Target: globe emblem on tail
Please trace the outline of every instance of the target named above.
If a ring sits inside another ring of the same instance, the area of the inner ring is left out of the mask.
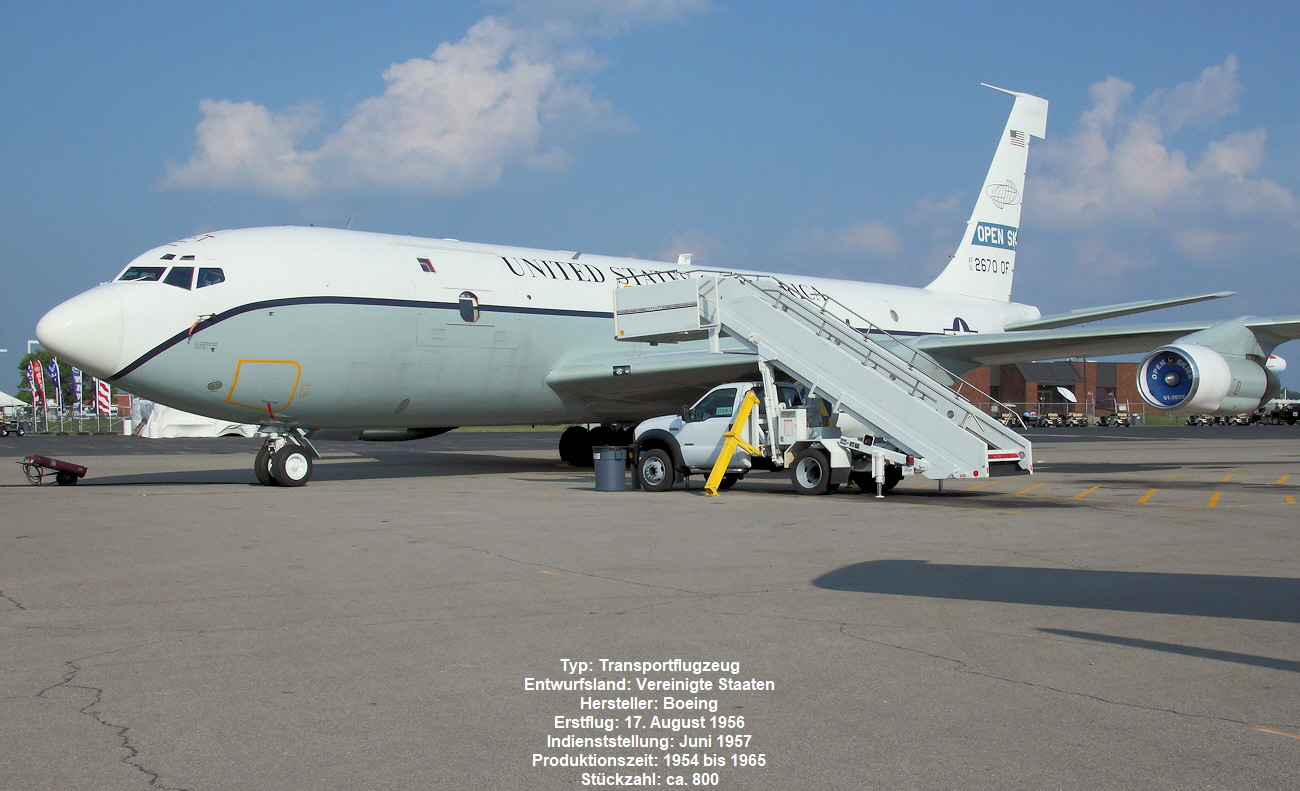
[[[1004,208],[1007,206],[1019,204],[1021,196],[1019,191],[1013,182],[1008,181],[1003,184],[991,184],[986,187],[985,194],[1000,208]]]

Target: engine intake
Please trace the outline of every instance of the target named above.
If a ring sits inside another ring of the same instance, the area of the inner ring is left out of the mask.
[[[1233,414],[1253,411],[1280,391],[1280,381],[1274,372],[1244,356],[1226,355],[1208,347],[1192,344],[1165,346],[1149,354],[1138,367],[1137,384],[1140,395],[1146,403],[1161,409],[1183,413],[1212,413]]]

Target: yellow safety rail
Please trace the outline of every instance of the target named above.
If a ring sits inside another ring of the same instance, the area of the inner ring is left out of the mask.
[[[718,496],[718,486],[726,473],[726,469],[737,447],[744,449],[752,455],[761,455],[761,451],[755,448],[740,437],[740,433],[747,422],[751,409],[760,402],[752,390],[745,396],[730,427],[724,434],[724,440],[720,453],[715,462],[704,488],[704,493],[708,496]]]

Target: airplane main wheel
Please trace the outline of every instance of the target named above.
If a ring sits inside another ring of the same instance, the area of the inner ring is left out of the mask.
[[[814,448],[806,448],[797,454],[790,469],[791,480],[797,492],[804,495],[821,495],[830,491],[830,466],[828,456],[821,450]]]
[[[561,435],[559,442],[559,455],[562,461],[576,467],[591,467],[594,463],[592,452],[593,443],[585,426],[569,426]]]
[[[254,463],[254,472],[257,479],[261,485],[268,486],[278,486],[279,482],[272,476],[271,469],[271,460],[272,454],[270,449],[264,444],[256,455]]]
[[[671,458],[665,450],[656,448],[642,453],[638,461],[638,471],[642,490],[649,492],[661,492],[672,488],[675,482],[675,471],[673,467]]]
[[[305,485],[311,478],[313,467],[310,456],[299,446],[289,444],[272,454],[270,471],[272,476],[280,485],[288,487],[299,487]]]

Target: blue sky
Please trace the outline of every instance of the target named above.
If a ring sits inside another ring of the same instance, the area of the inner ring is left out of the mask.
[[[1294,34],[1300,27],[1300,5],[1292,3],[908,3],[675,0],[535,0],[531,2],[127,2],[6,3],[0,12],[2,200],[0,348],[0,389],[9,389],[38,317],[50,306],[115,274],[131,257],[159,243],[218,228],[311,223],[371,230],[647,257],[690,251],[703,263],[923,286],[955,247],[1010,107],[1010,98],[979,86],[984,81],[1049,99],[1048,138],[1031,149],[1014,298],[1052,312],[1090,305],[1225,289],[1240,292],[1230,300],[1148,315],[1147,320],[1300,314],[1300,92]],[[1300,388],[1300,343],[1280,350],[1295,359],[1283,380]]]

